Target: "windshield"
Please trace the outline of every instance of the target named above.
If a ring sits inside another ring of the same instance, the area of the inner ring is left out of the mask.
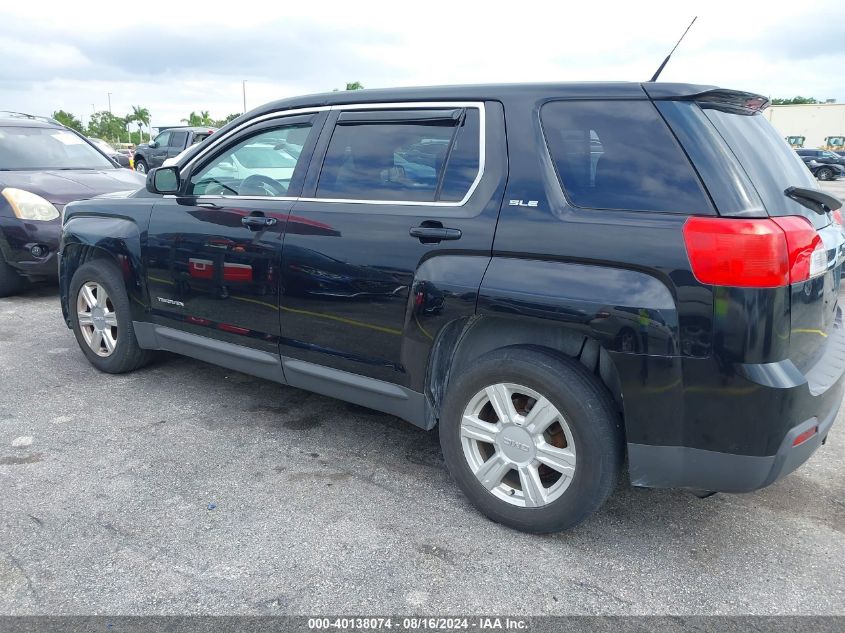
[[[58,169],[62,170],[85,169],[116,169],[115,165],[75,134],[63,129],[35,127],[2,127],[0,131],[0,170],[41,170]]]

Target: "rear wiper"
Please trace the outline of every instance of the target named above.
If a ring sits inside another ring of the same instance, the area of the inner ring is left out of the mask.
[[[828,194],[816,189],[811,189],[791,186],[784,190],[784,195],[821,215],[840,208],[843,203],[836,197]]]

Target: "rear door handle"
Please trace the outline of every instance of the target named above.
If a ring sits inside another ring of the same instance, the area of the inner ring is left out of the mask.
[[[447,228],[440,226],[421,226],[411,228],[409,232],[410,236],[417,238],[423,243],[434,243],[446,240],[456,240],[461,238],[462,234],[461,230],[453,228]]]
[[[261,228],[271,226],[276,224],[277,220],[271,217],[250,215],[242,218],[241,222],[245,226],[252,229],[257,228]]]

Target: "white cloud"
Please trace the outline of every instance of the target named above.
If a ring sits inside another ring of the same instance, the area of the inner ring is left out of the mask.
[[[801,95],[845,100],[845,90],[838,71],[845,63],[845,43],[835,31],[845,18],[845,3],[835,2],[753,4],[711,1],[704,6],[674,2],[642,3],[499,2],[465,3],[431,0],[416,3],[344,1],[312,3],[227,2],[179,3],[154,1],[132,6],[113,2],[17,2],[0,9],[0,107],[46,114],[60,107],[87,118],[92,109],[105,109],[111,91],[113,112],[123,114],[134,104],[150,108],[155,122],[174,124],[193,110],[209,110],[217,118],[242,109],[241,79],[247,79],[247,107],[287,96],[328,90],[358,79],[368,87],[457,83],[585,80],[647,80],[697,11],[700,17],[660,80],[711,84],[754,91],[773,96]]]

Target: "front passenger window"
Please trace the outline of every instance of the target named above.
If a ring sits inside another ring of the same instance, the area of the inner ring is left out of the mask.
[[[310,122],[262,131],[224,150],[191,177],[190,194],[203,195],[281,197],[286,195],[301,152],[311,127]]]

